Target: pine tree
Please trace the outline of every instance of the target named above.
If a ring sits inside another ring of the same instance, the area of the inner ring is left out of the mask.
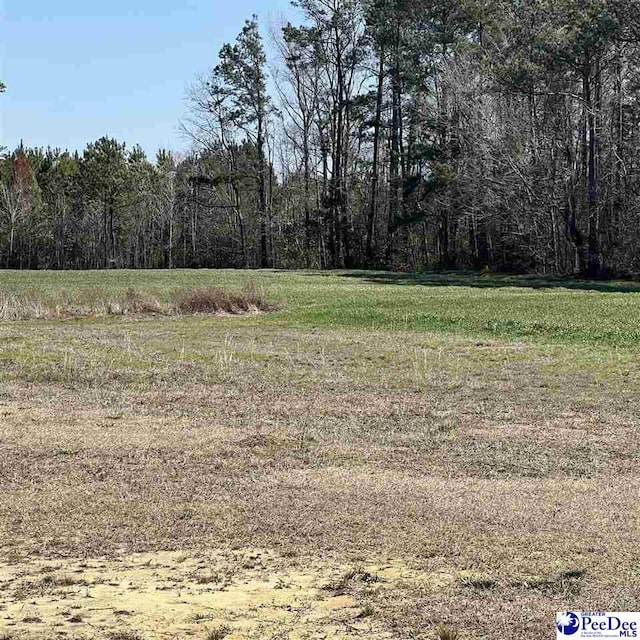
[[[248,20],[238,37],[235,45],[225,44],[219,54],[220,61],[213,71],[213,93],[222,101],[231,103],[227,116],[232,124],[246,133],[255,145],[257,156],[257,204],[260,223],[260,267],[271,267],[269,215],[267,207],[267,172],[266,145],[267,127],[271,104],[271,99],[267,92],[266,57],[256,16],[252,20]]]

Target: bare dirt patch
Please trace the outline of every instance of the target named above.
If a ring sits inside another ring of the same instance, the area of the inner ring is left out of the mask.
[[[94,638],[139,637],[148,640],[190,637],[207,637],[250,638],[337,638],[365,637],[375,639],[392,638],[370,603],[401,583],[447,585],[456,579],[447,573],[429,575],[412,570],[402,561],[355,568],[325,561],[304,564],[266,550],[246,549],[241,551],[211,552],[165,552],[96,559],[67,559],[63,562],[33,560],[27,563],[0,565],[0,627],[26,638],[49,638],[75,637]]]

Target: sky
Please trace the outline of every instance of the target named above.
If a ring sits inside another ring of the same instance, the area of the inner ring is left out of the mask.
[[[90,142],[107,135],[131,145],[140,144],[152,159],[159,147],[178,151],[189,148],[189,144],[178,131],[178,124],[186,112],[184,97],[187,86],[216,63],[217,54],[223,42],[233,42],[248,17],[258,13],[265,41],[270,27],[296,15],[288,0],[49,0],[0,0],[0,78],[7,86],[7,92],[0,97],[0,144],[14,149],[22,138],[27,146],[47,146],[81,150]]]

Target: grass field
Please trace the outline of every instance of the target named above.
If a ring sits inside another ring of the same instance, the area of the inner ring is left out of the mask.
[[[236,316],[134,316],[0,322],[0,638],[201,639],[450,638],[442,625],[459,631],[459,639],[540,640],[553,637],[556,610],[638,610],[640,590],[640,285],[462,274],[417,275],[355,272],[338,273],[207,271],[111,272],[0,272],[0,289],[56,303],[64,299],[87,304],[133,287],[164,302],[180,288],[218,286],[238,291],[250,281],[280,308],[273,313]]]

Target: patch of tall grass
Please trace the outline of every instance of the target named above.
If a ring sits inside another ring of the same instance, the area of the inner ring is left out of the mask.
[[[162,302],[156,297],[129,287],[123,294],[99,297],[92,301],[82,301],[67,297],[61,297],[53,301],[33,293],[18,293],[8,290],[0,290],[0,320],[60,320],[78,318],[116,316],[226,314],[262,313],[275,310],[276,306],[268,302],[264,294],[252,286],[246,286],[241,292],[230,292],[220,287],[212,287],[175,290],[169,302]]]

